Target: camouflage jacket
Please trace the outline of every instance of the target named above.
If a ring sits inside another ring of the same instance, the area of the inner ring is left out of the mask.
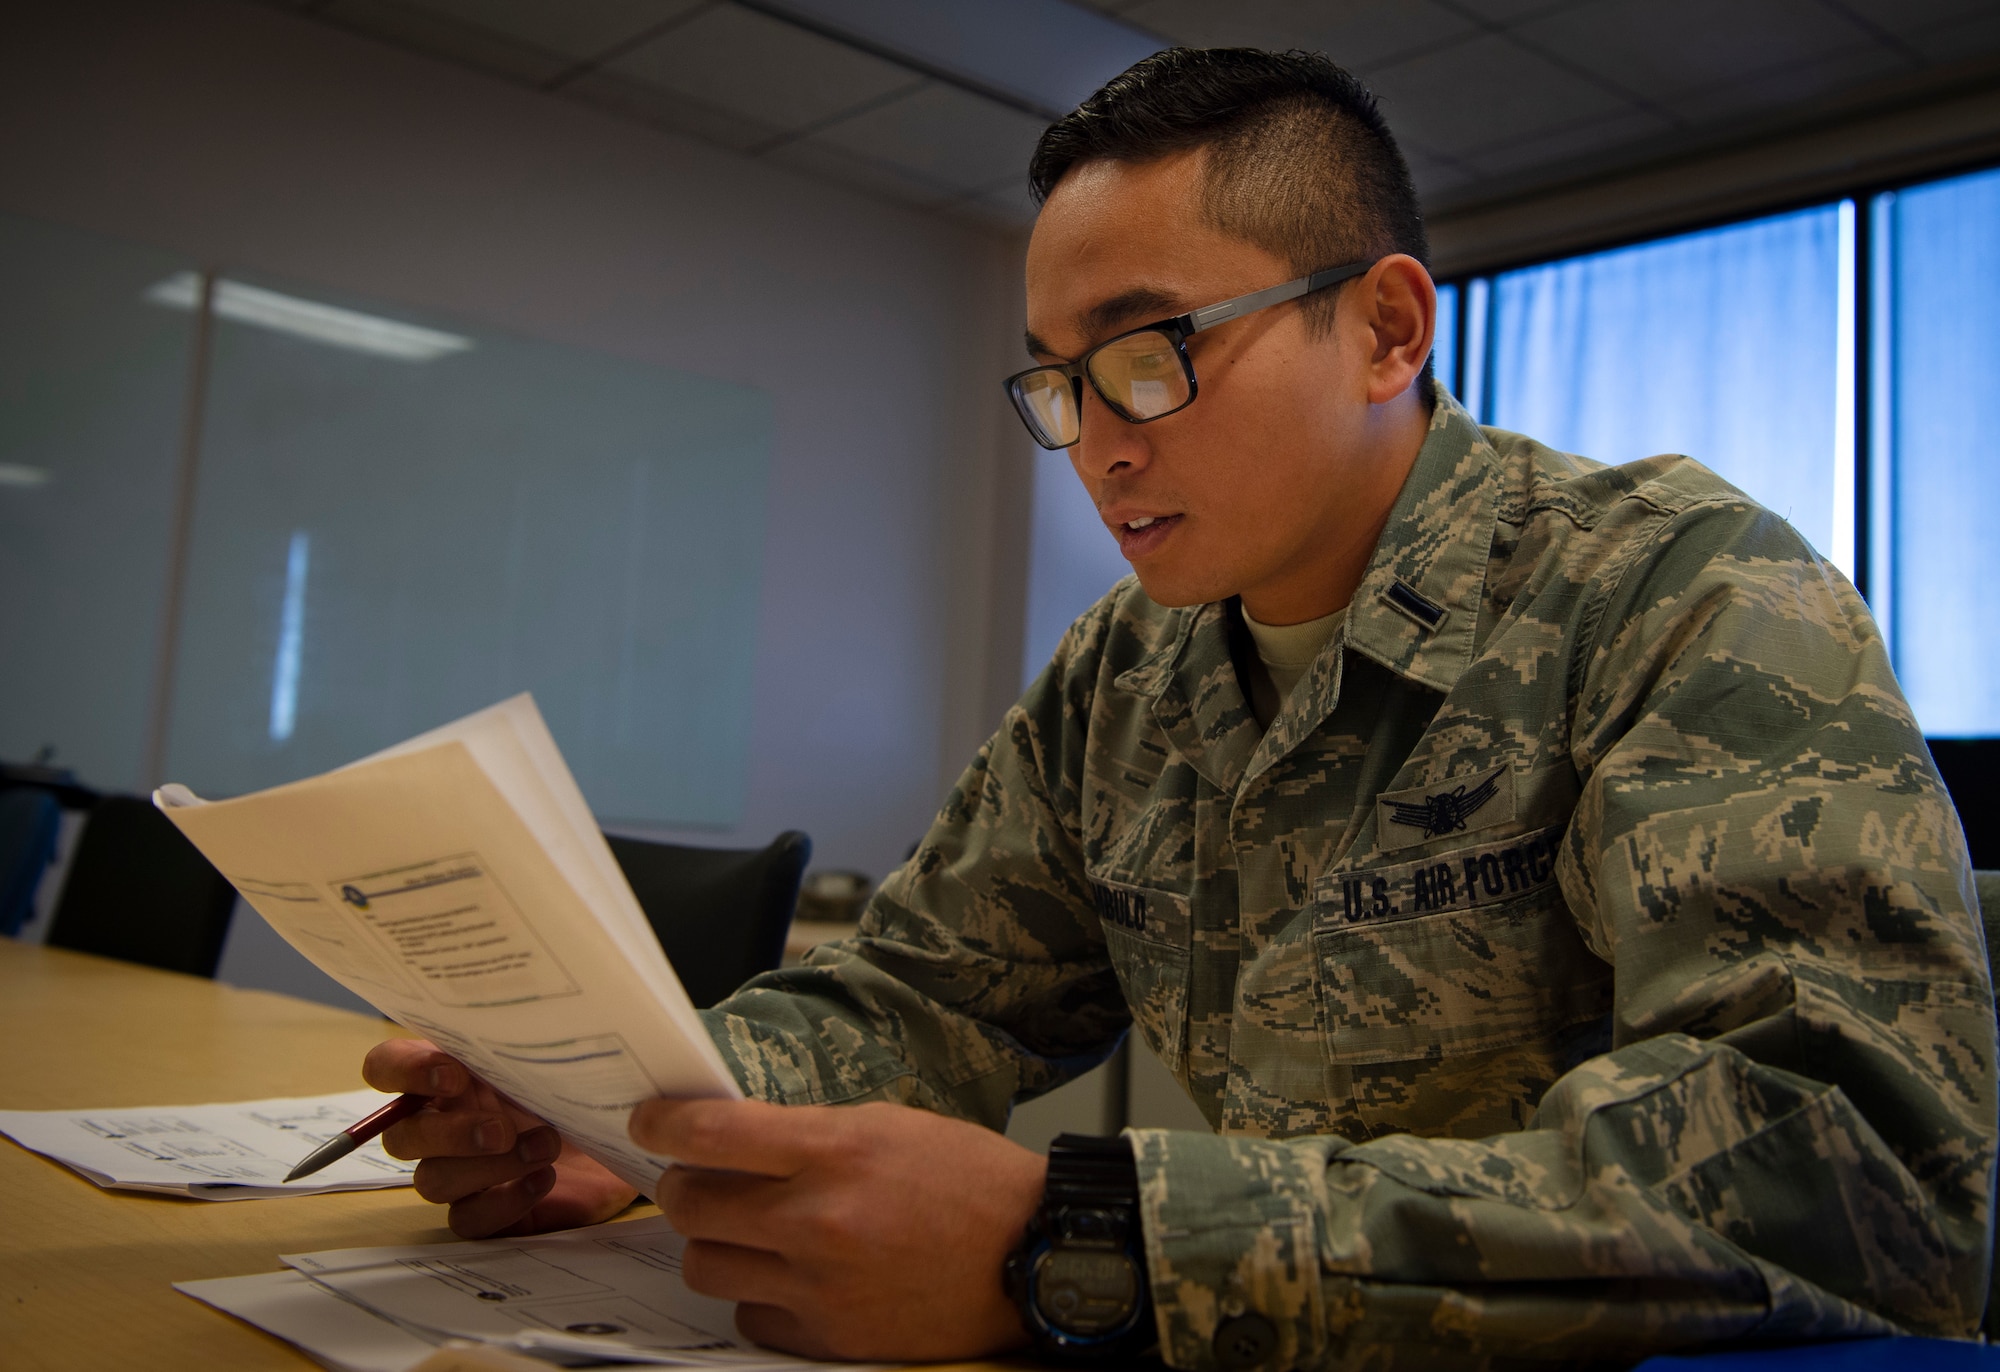
[[[1176,1074],[1217,1133],[1132,1130],[1162,1351],[1179,1368],[1486,1364],[1524,1359],[1615,1360],[1701,1343],[1974,1329],[1986,1302],[1996,1123],[1994,1007],[1961,831],[1864,605],[1788,525],[1684,457],[1605,467],[1475,423],[1442,392],[1430,431],[1345,622],[1266,732],[1252,718],[1234,662],[1232,605],[1161,609],[1128,578],[1083,616],[958,784],[914,858],[883,885],[855,937],[756,981],[711,1013],[711,1028],[749,1093],[796,1103],[892,1098],[1002,1127],[1011,1106],[1102,1061],[1129,1023]]]

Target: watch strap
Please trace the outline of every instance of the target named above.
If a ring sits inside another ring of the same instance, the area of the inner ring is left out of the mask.
[[[1051,1144],[1043,1205],[1089,1205],[1130,1208],[1136,1213],[1139,1196],[1136,1160],[1125,1138],[1062,1134]]]

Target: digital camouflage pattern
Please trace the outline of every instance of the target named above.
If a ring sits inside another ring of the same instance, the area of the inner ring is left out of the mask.
[[[803,1103],[886,1097],[1003,1127],[1011,1105],[1103,1060],[1129,1022],[1181,1080],[1217,1135],[1133,1130],[1162,1351],[1179,1368],[1237,1365],[1391,1367],[1624,1358],[1707,1342],[1975,1329],[1986,1301],[1996,1122],[1994,1007],[1963,838],[1873,624],[1852,588],[1781,521],[1685,457],[1605,467],[1475,423],[1441,391],[1429,435],[1344,624],[1265,732],[1250,714],[1235,664],[1245,650],[1235,607],[1159,608],[1128,578],[1073,626],[1048,667],[965,774],[912,861],[885,883],[854,937],[755,982],[710,1014],[715,1037],[752,1095]]]

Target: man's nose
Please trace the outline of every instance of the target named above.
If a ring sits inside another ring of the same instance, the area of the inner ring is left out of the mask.
[[[1138,426],[1127,421],[1103,401],[1092,386],[1086,382],[1082,388],[1083,394],[1079,413],[1081,437],[1071,450],[1073,461],[1080,475],[1087,479],[1130,474],[1144,468],[1150,460],[1150,445]]]

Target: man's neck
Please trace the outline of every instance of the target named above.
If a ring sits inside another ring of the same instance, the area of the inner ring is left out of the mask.
[[[1386,524],[1429,431],[1431,414],[1415,387],[1382,406],[1365,433],[1359,458],[1343,466],[1348,479],[1330,509],[1325,538],[1318,539],[1294,566],[1260,586],[1241,591],[1244,612],[1262,624],[1278,626],[1305,623],[1346,608],[1367,571]]]

